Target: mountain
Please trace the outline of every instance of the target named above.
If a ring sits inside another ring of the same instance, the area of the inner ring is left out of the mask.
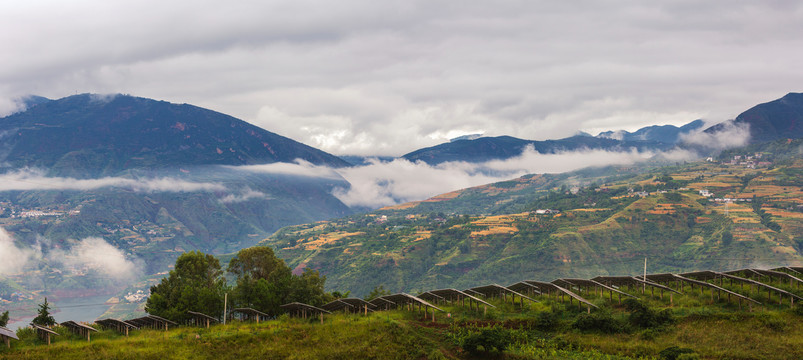
[[[803,265],[803,216],[798,205],[803,184],[803,161],[798,154],[803,143],[801,139],[728,150],[715,160],[665,166],[610,167],[563,174],[531,175],[508,181],[455,191],[422,201],[385,208],[367,214],[284,228],[260,243],[271,247],[297,271],[307,268],[315,269],[327,276],[327,286],[334,290],[348,289],[359,296],[380,285],[392,291],[413,292],[446,287],[460,288],[483,283],[507,283],[520,278],[548,281],[556,277],[592,277],[598,275],[639,274],[647,257],[652,272],[692,271],[703,268],[721,270],[757,266]]]
[[[483,162],[491,160],[503,160],[521,155],[525,148],[530,146],[539,153],[548,154],[564,151],[569,151],[587,149],[626,150],[632,148],[636,148],[640,150],[651,149],[665,149],[672,145],[649,141],[621,141],[613,139],[601,138],[582,135],[577,135],[563,139],[539,141],[526,140],[508,136],[490,137],[483,137],[471,140],[459,140],[417,150],[401,156],[410,161],[423,161],[432,165],[450,161]]]
[[[20,101],[24,107],[23,111],[31,108],[37,105],[48,102],[52,100],[45,97],[34,95],[29,95],[21,98]]]
[[[598,134],[597,137],[629,141],[654,141],[664,143],[673,144],[678,143],[680,135],[694,131],[703,127],[704,122],[698,119],[679,127],[671,125],[655,125],[641,128],[634,132],[628,132],[623,130],[617,131],[608,131]]]
[[[28,291],[61,296],[96,294],[114,283],[97,264],[115,265],[107,261],[87,259],[86,244],[105,244],[103,256],[112,258],[118,252],[120,265],[131,260],[134,274],[151,275],[165,271],[182,252],[196,250],[216,254],[229,253],[250,246],[284,226],[350,215],[355,212],[333,195],[334,190],[348,188],[350,184],[334,172],[324,177],[311,177],[284,170],[296,160],[336,168],[350,165],[342,159],[223,114],[194,106],[123,95],[104,96],[85,94],[55,100],[28,98],[26,110],[0,119],[0,226],[20,249],[33,257],[24,267],[13,269],[13,280]]]
[[[186,104],[177,104],[124,95],[103,96],[90,94],[83,94],[50,101],[40,101],[25,111],[0,119],[0,132],[3,142],[0,160],[12,168],[35,167],[51,169],[51,174],[83,177],[113,174],[126,169],[139,168],[166,168],[180,166],[261,164],[279,162],[290,162],[299,159],[315,164],[336,167],[349,166],[346,162],[334,156],[224,114]]]
[[[745,125],[749,126],[751,138],[750,143],[759,143],[786,138],[803,138],[803,93],[790,93],[779,99],[754,106],[739,115],[731,121],[714,125],[704,131],[708,133],[715,133],[724,130],[730,125]]]

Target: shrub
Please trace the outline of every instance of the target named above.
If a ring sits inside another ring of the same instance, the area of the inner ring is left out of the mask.
[[[553,312],[542,312],[537,315],[535,322],[535,328],[542,331],[553,331],[558,329],[559,323],[557,315]]]
[[[656,331],[652,329],[646,329],[640,333],[640,338],[643,340],[647,341],[651,341],[655,339],[656,335]]]
[[[659,352],[659,356],[663,359],[668,360],[680,360],[682,355],[684,359],[690,359],[688,356],[692,354],[696,355],[694,350],[687,348],[683,348],[676,346],[671,346]]]
[[[624,303],[627,310],[631,312],[629,316],[629,322],[633,325],[641,328],[648,329],[655,328],[672,322],[673,320],[671,312],[669,310],[655,311],[636,299],[628,298]]]
[[[493,328],[484,328],[465,337],[462,341],[461,347],[468,352],[474,355],[480,354],[484,352],[502,352],[511,344],[509,333],[507,330],[495,327]]]
[[[614,318],[609,313],[600,311],[592,314],[587,314],[583,313],[578,316],[572,325],[572,328],[584,331],[597,331],[605,333],[617,333],[624,332],[626,329],[624,323]]]

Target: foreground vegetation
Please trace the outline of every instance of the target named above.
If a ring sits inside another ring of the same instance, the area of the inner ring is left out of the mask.
[[[49,347],[28,328],[17,331],[21,341],[12,341],[12,349],[0,348],[0,357],[7,359],[216,359],[253,358],[276,359],[467,359],[490,357],[514,359],[803,359],[803,308],[782,307],[757,308],[754,312],[743,312],[726,304],[704,304],[693,295],[677,296],[671,307],[666,301],[657,299],[631,300],[622,304],[604,305],[588,314],[582,308],[548,300],[536,303],[512,304],[489,298],[496,307],[477,312],[455,305],[438,305],[450,314],[438,313],[435,322],[419,313],[397,310],[374,312],[367,316],[339,313],[326,316],[322,325],[317,318],[306,320],[283,316],[259,324],[238,322],[206,328],[180,327],[165,331],[143,329],[133,331],[128,338],[108,329],[92,334],[92,341],[70,333],[65,328],[55,327],[61,336],[54,337]]]

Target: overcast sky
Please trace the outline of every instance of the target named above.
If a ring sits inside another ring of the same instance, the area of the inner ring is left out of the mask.
[[[13,111],[12,99],[29,93],[56,99],[77,93],[121,93],[200,106],[226,113],[335,154],[399,155],[464,134],[507,135],[536,140],[569,136],[578,131],[631,130],[650,124],[683,124],[698,118],[719,122],[733,117],[750,106],[803,90],[803,7],[799,1],[464,1],[349,1],[51,1],[3,1],[0,12],[0,112]]]

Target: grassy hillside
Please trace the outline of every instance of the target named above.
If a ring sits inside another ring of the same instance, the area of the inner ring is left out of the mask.
[[[651,271],[724,270],[751,266],[801,264],[803,247],[803,199],[800,180],[803,173],[803,161],[797,153],[802,141],[796,140],[731,151],[711,161],[647,168],[640,172],[632,167],[615,173],[612,169],[591,170],[563,175],[533,175],[514,180],[449,193],[428,200],[386,208],[369,214],[284,228],[261,243],[272,247],[297,270],[308,267],[320,270],[327,278],[328,287],[335,290],[350,289],[357,294],[365,294],[379,284],[395,291],[412,291],[449,286],[464,287],[494,282],[504,284],[523,278],[550,280],[558,276],[591,277],[597,275],[639,274],[646,256]],[[542,214],[544,209],[558,212]]]
[[[601,308],[587,314],[584,308],[539,296],[540,302],[513,303],[496,298],[486,298],[495,308],[471,310],[458,304],[437,304],[450,315],[438,312],[434,322],[420,313],[396,310],[371,313],[367,316],[338,313],[326,316],[322,325],[317,318],[304,320],[283,316],[278,319],[257,324],[236,322],[207,329],[191,327],[174,328],[168,331],[136,330],[127,338],[107,329],[93,334],[91,343],[57,326],[58,335],[48,347],[29,330],[20,330],[20,341],[12,341],[12,349],[0,348],[0,356],[6,359],[227,359],[255,358],[278,359],[463,359],[486,358],[527,359],[671,359],[684,352],[686,359],[792,359],[803,357],[803,314],[800,307],[791,310],[787,304],[756,307],[753,312],[742,311],[724,298],[712,301],[707,294],[690,291],[672,298],[648,293],[641,295],[638,289],[625,289],[642,299],[621,304],[590,293],[582,294]]]

